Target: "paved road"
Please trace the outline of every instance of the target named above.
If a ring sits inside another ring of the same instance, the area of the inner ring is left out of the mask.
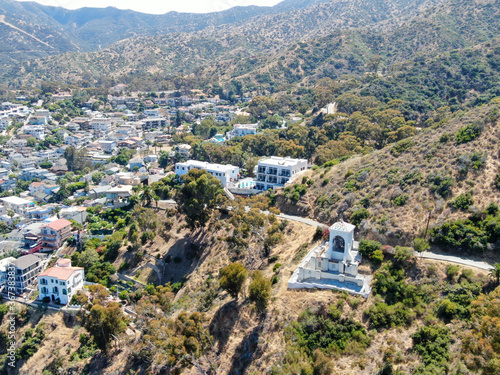
[[[473,260],[469,258],[457,256],[450,255],[440,254],[429,252],[425,252],[421,254],[416,253],[416,255],[423,258],[450,262],[469,266],[485,270],[489,270],[493,268],[493,266],[484,261],[479,261]],[[278,217],[289,220],[300,222],[309,225],[317,227],[327,227],[327,225],[318,222],[311,219],[292,215],[289,215],[281,213]],[[245,206],[245,211],[248,212],[251,208],[249,206]],[[262,211],[263,213],[267,214],[271,213],[268,211]],[[233,208],[229,205],[228,210],[230,210]],[[173,200],[168,203],[174,202]]]
[[[469,266],[485,270],[489,270],[494,267],[483,261],[479,261],[473,260],[465,257],[455,256],[428,252],[424,252],[421,254],[417,254],[418,257],[437,260],[450,262]]]
[[[323,228],[329,227],[326,225],[318,222],[311,219],[295,216],[284,214],[279,214],[278,217],[289,220],[300,222],[309,225],[319,227],[325,227]]]
[[[485,270],[489,270],[493,268],[493,266],[484,261],[479,261],[475,260],[465,257],[450,255],[434,253],[430,252],[423,252],[422,254],[416,253],[417,256],[423,258],[436,260],[443,261],[465,265]],[[285,219],[300,222],[309,225],[319,227],[326,227],[326,225],[310,219],[291,215],[281,214],[280,213],[279,217]],[[269,214],[269,211],[263,211],[263,213]]]

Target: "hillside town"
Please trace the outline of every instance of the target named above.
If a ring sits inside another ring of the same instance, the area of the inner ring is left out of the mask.
[[[261,157],[250,171],[235,165],[214,163],[192,159],[192,146],[181,141],[209,118],[211,131],[227,129],[225,133],[210,134],[204,142],[220,144],[241,136],[258,134],[261,130],[261,123],[240,123],[234,120],[250,118],[250,114],[240,110],[248,99],[244,98],[236,104],[213,98],[177,96],[175,92],[149,93],[135,93],[125,96],[112,96],[80,102],[67,92],[47,96],[32,102],[25,96],[17,96],[15,101],[1,103],[0,121],[3,145],[0,161],[0,229],[2,234],[0,249],[3,286],[5,282],[8,265],[13,263],[16,268],[16,296],[64,305],[68,304],[75,292],[84,286],[84,268],[72,267],[70,259],[62,259],[59,253],[69,240],[72,245],[84,238],[103,237],[112,233],[112,228],[89,227],[89,212],[97,212],[104,209],[120,209],[134,204],[134,194],[144,187],[167,178],[178,180],[194,168],[204,170],[219,180],[228,198],[234,200],[234,194],[249,196],[287,186],[308,168],[308,160],[273,156]],[[301,118],[290,114],[288,122],[297,122]],[[279,126],[286,128],[287,121],[283,119]],[[72,105],[72,111],[64,110]],[[82,107],[74,107],[77,102]]]

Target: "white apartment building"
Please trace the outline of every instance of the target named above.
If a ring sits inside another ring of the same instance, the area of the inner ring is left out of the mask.
[[[11,262],[15,269],[15,293],[19,295],[23,293],[27,289],[28,289],[35,280],[39,273],[41,272],[43,264],[41,259],[37,256],[32,254],[28,254],[17,259]]]
[[[274,189],[282,187],[297,176],[301,172],[307,170],[308,164],[307,159],[297,159],[272,156],[272,157],[259,160],[258,162],[257,169],[256,190],[263,190]]]
[[[154,118],[148,118],[141,120],[143,130],[148,130],[154,128],[159,129],[157,128],[162,128],[167,126],[167,118],[156,117]]]
[[[159,113],[160,113],[158,108],[153,108],[155,109],[145,109],[144,111],[144,115],[150,117],[159,117]]]
[[[239,167],[231,165],[225,165],[205,162],[193,160],[189,160],[185,162],[176,163],[175,168],[175,172],[178,177],[188,173],[192,169],[196,168],[205,170],[212,175],[221,181],[223,187],[227,187],[232,184],[238,181],[239,175]]]
[[[56,266],[47,269],[38,276],[38,286],[39,294],[38,298],[42,300],[47,297],[53,302],[56,302],[65,305],[70,301],[72,297],[78,290],[83,288],[84,284],[84,268],[78,267],[71,267],[71,259],[61,259],[57,261]]]
[[[9,125],[11,124],[12,120],[10,117],[6,116],[1,116],[0,119],[0,131],[6,130]]]
[[[89,129],[97,131],[106,132],[110,132],[111,130],[111,119],[109,118],[105,118],[101,117],[103,118],[94,118],[90,121],[89,125]]]
[[[257,129],[259,125],[259,123],[254,123],[256,124],[234,124],[232,130],[226,133],[226,137],[228,140],[233,138],[251,134],[257,134]]]
[[[25,133],[31,135],[36,138],[40,140],[44,140],[45,136],[45,127],[42,125],[26,125],[24,128]]]
[[[16,196],[11,196],[5,197],[0,198],[0,204],[5,207],[6,211],[12,210],[15,214],[24,215],[27,211],[27,210],[35,205],[33,202]]]
[[[191,155],[191,146],[187,144],[180,144],[176,147],[176,151],[185,159],[189,158]]]
[[[103,152],[108,153],[112,153],[117,147],[117,142],[115,141],[104,140],[100,140],[99,143],[99,144],[101,147]]]

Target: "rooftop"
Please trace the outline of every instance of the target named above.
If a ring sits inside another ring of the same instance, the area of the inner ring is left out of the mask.
[[[45,271],[41,273],[38,277],[42,277],[44,276],[57,278],[59,280],[68,280],[74,272],[85,269],[81,267],[59,267],[55,266],[45,270]]]
[[[329,229],[335,231],[339,231],[350,232],[356,228],[355,225],[341,221],[333,224]]]
[[[307,159],[298,159],[290,158],[286,157],[286,158],[274,156],[269,157],[271,158],[265,158],[258,161],[258,164],[264,164],[276,166],[283,166],[290,167],[295,165],[299,163],[307,163]]]
[[[45,226],[57,231],[71,225],[71,222],[65,219],[58,219],[46,225]]]
[[[21,269],[25,269],[37,263],[38,262],[40,262],[40,258],[34,255],[30,254],[24,256],[22,256],[14,261],[13,260],[13,264],[17,267]]]
[[[197,168],[202,169],[216,171],[226,172],[233,169],[238,167],[231,165],[227,165],[212,163],[205,162],[194,160],[188,160],[187,162],[183,163],[176,163],[179,165],[184,166],[188,166]]]
[[[0,200],[9,204],[18,205],[34,204],[30,201],[25,199],[14,196],[8,196],[10,197],[6,197],[0,198]]]

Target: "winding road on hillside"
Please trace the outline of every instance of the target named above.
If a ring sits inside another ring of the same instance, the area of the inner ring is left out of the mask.
[[[484,261],[479,261],[464,257],[444,254],[440,254],[426,251],[427,252],[419,253],[415,252],[415,255],[420,258],[430,259],[434,260],[450,262],[477,268],[484,270],[489,270],[493,268],[493,266]],[[300,222],[309,225],[319,227],[325,227],[327,226],[311,219],[290,215],[285,214],[281,214],[277,216],[287,220],[289,220]],[[262,211],[266,214],[269,214],[269,211]],[[251,208],[247,207],[245,208],[249,210]]]
[[[473,267],[484,270],[489,270],[493,268],[493,266],[484,261],[474,260],[470,258],[459,256],[444,254],[435,253],[426,251],[422,253],[415,253],[416,256],[420,258],[449,262],[463,265]],[[318,227],[326,227],[326,225],[311,219],[292,215],[284,214],[282,213],[277,216],[283,219],[299,222],[308,225]],[[167,204],[176,205],[176,202],[173,200],[163,200],[162,202]],[[250,209],[249,205],[244,208],[248,212]],[[268,211],[262,211],[263,213],[267,214],[271,213]],[[228,209],[230,210],[233,208],[229,205]]]

